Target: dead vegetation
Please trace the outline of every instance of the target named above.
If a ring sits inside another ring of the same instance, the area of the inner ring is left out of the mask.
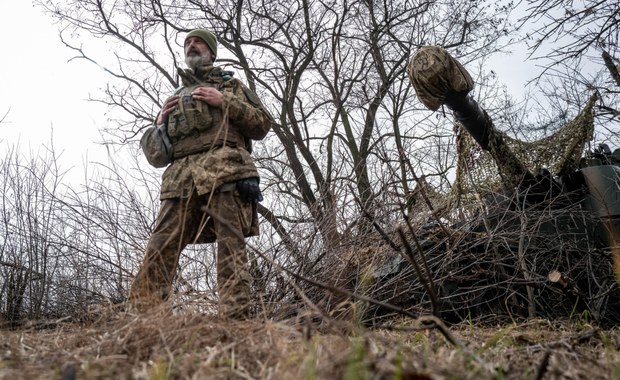
[[[172,310],[163,308],[148,314],[138,315],[129,312],[109,309],[93,320],[83,323],[61,321],[54,325],[48,321],[17,330],[0,330],[0,378],[71,379],[119,378],[124,379],[481,379],[617,379],[620,375],[620,332],[616,328],[604,330],[580,321],[562,323],[539,319],[499,326],[488,326],[466,323],[446,327],[434,318],[410,319],[396,319],[382,328],[367,329],[354,323],[327,321],[312,324],[300,319],[277,322],[259,317],[245,322],[221,320],[189,308]]]

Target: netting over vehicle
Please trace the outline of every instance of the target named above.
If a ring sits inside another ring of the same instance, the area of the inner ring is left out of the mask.
[[[506,155],[504,151],[507,147],[513,152],[515,158],[531,172],[536,173],[543,169],[548,169],[552,174],[557,176],[569,173],[577,169],[587,143],[592,140],[594,128],[593,117],[593,108],[598,96],[593,95],[580,113],[570,122],[550,136],[535,141],[527,142],[512,138],[501,132],[494,132],[501,134],[506,147],[491,146],[491,152],[483,151],[477,143],[462,126],[457,126],[457,149],[458,155],[456,179],[453,185],[449,203],[455,208],[470,203],[491,192],[496,191],[503,186],[511,188],[520,180],[509,175],[516,172],[510,167],[516,163],[511,160],[513,156]]]
[[[463,100],[473,88],[474,82],[465,68],[443,48],[428,46],[420,49],[413,55],[408,64],[408,75],[419,99],[429,110],[436,110],[444,104],[450,105],[450,99],[457,99],[472,116],[468,116],[470,125],[466,126],[469,131],[457,123],[457,151],[458,157],[456,178],[450,195],[446,199],[438,201],[448,208],[462,207],[482,198],[487,194],[501,188],[513,189],[519,185],[527,172],[535,174],[544,169],[557,176],[569,173],[577,169],[586,144],[593,139],[593,107],[598,97],[594,93],[576,118],[550,136],[537,141],[527,142],[512,138],[497,129],[488,114],[474,102],[463,105]],[[483,147],[469,134],[473,130],[489,146]]]

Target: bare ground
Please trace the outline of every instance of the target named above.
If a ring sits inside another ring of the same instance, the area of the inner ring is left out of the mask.
[[[373,329],[358,327],[341,321],[305,322],[301,319],[275,322],[258,318],[250,321],[225,321],[193,311],[171,311],[164,309],[141,315],[122,311],[110,311],[82,323],[63,321],[42,321],[15,329],[0,329],[0,379],[319,379],[620,379],[620,332],[619,328],[601,329],[583,322],[555,322],[539,320],[496,326],[467,323],[446,327],[430,318],[417,320],[395,320],[388,326]]]

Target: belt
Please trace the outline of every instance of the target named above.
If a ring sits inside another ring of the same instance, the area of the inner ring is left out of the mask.
[[[199,135],[188,137],[174,143],[173,146],[173,160],[185,157],[193,154],[207,151],[214,147],[228,146],[231,147],[246,147],[242,137],[234,135],[229,135],[225,141],[213,141],[213,136],[207,135]]]

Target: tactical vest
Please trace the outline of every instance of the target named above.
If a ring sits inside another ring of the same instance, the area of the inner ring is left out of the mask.
[[[238,130],[230,123],[225,109],[210,106],[203,102],[192,99],[191,93],[198,87],[212,87],[222,92],[234,91],[234,80],[226,79],[219,75],[207,77],[204,82],[181,88],[178,92],[179,97],[177,109],[168,118],[168,133],[174,148],[173,160],[193,154],[202,152],[225,145],[231,147],[245,147],[245,139]]]

